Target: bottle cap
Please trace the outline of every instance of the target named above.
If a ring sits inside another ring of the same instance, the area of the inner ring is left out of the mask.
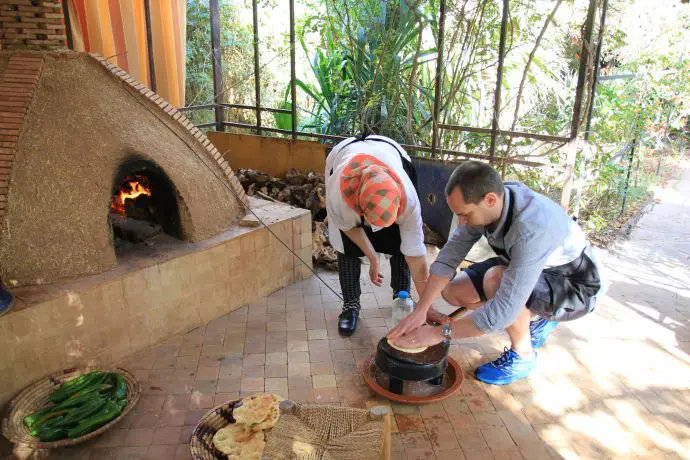
[[[398,296],[398,298],[405,299],[409,298],[409,292],[407,291],[399,291]]]

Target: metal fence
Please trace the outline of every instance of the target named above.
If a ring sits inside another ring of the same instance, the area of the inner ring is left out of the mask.
[[[558,143],[569,143],[576,139],[579,132],[583,102],[588,91],[587,78],[589,66],[593,61],[591,54],[593,50],[591,43],[596,20],[597,0],[590,0],[583,26],[583,43],[580,55],[574,106],[572,111],[570,131],[566,136],[558,136],[500,129],[498,121],[501,102],[501,84],[503,80],[505,50],[511,0],[502,0],[502,14],[497,64],[496,85],[493,94],[493,112],[491,128],[486,128],[439,123],[442,102],[441,87],[444,65],[443,51],[445,30],[447,0],[440,0],[436,49],[437,49],[432,124],[432,145],[402,145],[408,151],[429,153],[433,156],[443,153],[450,156],[533,166],[544,166],[538,162],[514,158],[496,158],[497,139],[501,137],[530,139]],[[219,0],[210,0],[211,32],[215,100],[213,104],[208,104],[185,107],[179,110],[188,111],[215,109],[215,118],[213,122],[200,124],[199,127],[212,127],[222,132],[227,127],[256,131],[258,135],[265,132],[288,135],[295,139],[299,137],[337,141],[347,138],[342,136],[313,133],[298,131],[297,125],[295,37],[295,0],[289,0],[290,12],[290,84],[291,110],[262,107],[260,93],[261,71],[258,56],[258,0],[252,0],[253,11],[255,98],[255,105],[230,104],[224,100],[224,87],[220,45]],[[442,150],[439,145],[439,135],[444,130],[490,135],[490,146],[488,154],[481,154],[451,150]],[[292,118],[292,130],[264,126],[261,116],[263,112],[290,114]],[[252,110],[256,113],[256,124],[238,123],[225,120],[224,113],[225,108]]]

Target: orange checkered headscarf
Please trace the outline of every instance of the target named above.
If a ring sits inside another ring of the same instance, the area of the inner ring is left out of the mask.
[[[388,166],[374,157],[361,154],[352,158],[343,170],[340,180],[340,189],[345,202],[353,210],[365,218],[370,225],[384,228],[393,225],[399,215],[403,212],[405,203],[404,188],[400,179]]]

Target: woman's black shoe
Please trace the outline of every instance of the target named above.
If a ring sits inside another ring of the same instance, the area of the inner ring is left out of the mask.
[[[339,333],[343,336],[349,337],[355,332],[357,324],[359,313],[358,309],[350,308],[352,309],[345,309],[339,316],[338,325],[338,329]]]

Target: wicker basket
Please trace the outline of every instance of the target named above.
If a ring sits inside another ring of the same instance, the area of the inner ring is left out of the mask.
[[[96,437],[107,431],[120,421],[137,403],[141,394],[141,388],[135,377],[124,369],[118,368],[84,367],[64,370],[45,377],[31,385],[14,398],[9,404],[6,416],[2,421],[2,433],[9,441],[15,444],[21,444],[39,449],[49,449],[79,444]],[[128,402],[118,417],[100,428],[81,437],[50,442],[43,442],[31,435],[23,420],[27,416],[45,406],[49,401],[49,397],[63,382],[93,371],[98,371],[118,373],[124,377],[127,383],[127,394]]]
[[[276,439],[269,438],[262,460],[277,458],[299,458],[290,454],[292,449],[284,449],[285,439],[293,434],[287,425],[293,426],[301,425],[300,414],[321,417],[320,422],[329,428],[335,422],[346,420],[350,427],[345,431],[358,431],[358,429],[352,430],[352,423],[362,427],[367,424],[370,440],[363,431],[352,437],[351,451],[357,451],[337,458],[364,460],[390,460],[390,437],[391,423],[387,408],[377,407],[370,411],[338,407],[295,404],[285,400],[281,405],[281,418],[271,431],[271,435],[275,435]],[[190,448],[193,460],[226,460],[227,456],[218,451],[213,444],[213,437],[221,429],[235,422],[232,410],[239,401],[233,401],[217,407],[207,413],[195,427],[190,442]],[[305,427],[302,432],[308,434],[303,440],[314,440],[313,432]],[[315,456],[312,458],[322,458],[322,456]]]
[[[230,424],[235,423],[233,416],[233,408],[240,401],[232,401],[214,408],[210,411],[202,418],[193,431],[190,442],[190,448],[192,456],[195,460],[226,460],[228,456],[223,454],[214,447],[213,442],[213,438],[216,432]]]

